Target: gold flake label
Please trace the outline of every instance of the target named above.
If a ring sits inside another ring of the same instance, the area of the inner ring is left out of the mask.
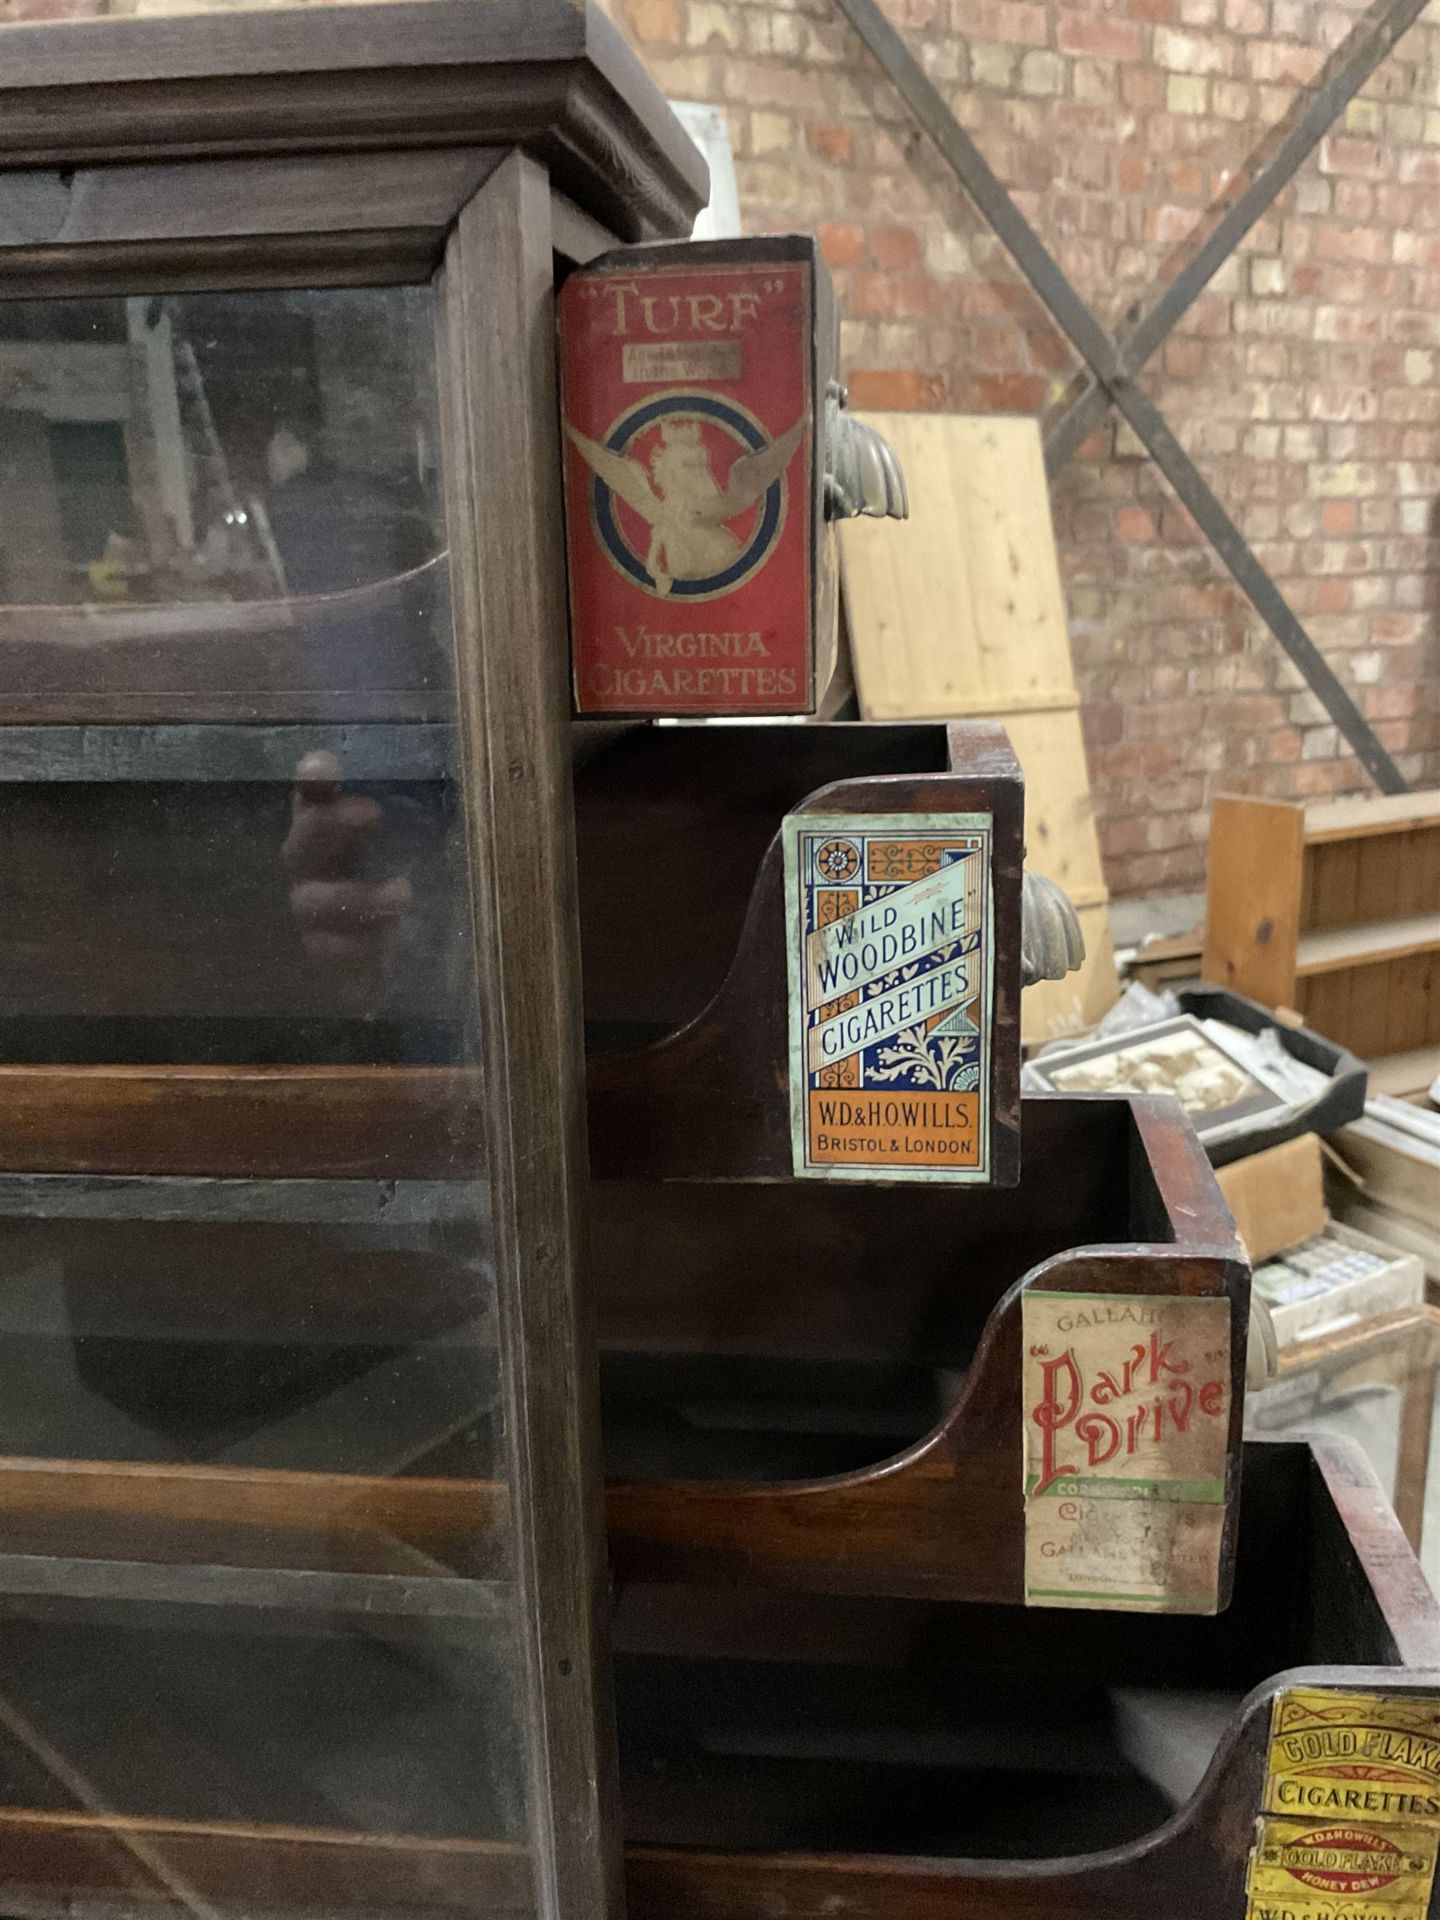
[[[1026,1542],[1026,1604],[1212,1614],[1217,1609],[1230,1421],[1230,1303],[1224,1298],[1091,1294],[1028,1289],[1023,1296]]]
[[[1279,1695],[1274,1704],[1263,1808],[1247,1876],[1247,1920],[1423,1920],[1428,1910],[1440,1836],[1440,1700],[1297,1688]]]

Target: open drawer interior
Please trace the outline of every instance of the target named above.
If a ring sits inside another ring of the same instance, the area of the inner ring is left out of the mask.
[[[612,1477],[787,1479],[845,1472],[897,1453],[930,1431],[953,1403],[993,1309],[1020,1279],[1047,1260],[1079,1247],[1174,1239],[1132,1110],[1123,1102],[1041,1100],[1025,1103],[1022,1181],[1015,1189],[745,1182],[597,1183],[592,1194],[607,1473]]]
[[[1342,1513],[1344,1498],[1303,1444],[1256,1443],[1247,1448],[1237,1581],[1230,1610],[1212,1619],[803,1597],[736,1588],[626,1587],[619,1598],[618,1638],[626,1838],[633,1845],[793,1853],[928,1854],[949,1858],[1014,1859],[1088,1853],[1142,1839],[1192,1796],[1247,1693],[1285,1669],[1340,1661],[1389,1668],[1440,1655],[1435,1611],[1389,1515],[1384,1549],[1409,1566],[1419,1626],[1382,1591]]]
[[[576,823],[587,1044],[592,1051],[640,1046],[697,1018],[718,991],[732,963],[762,860],[785,815],[829,783],[887,775],[945,773],[951,762],[944,725],[811,724],[807,725],[577,727]]]

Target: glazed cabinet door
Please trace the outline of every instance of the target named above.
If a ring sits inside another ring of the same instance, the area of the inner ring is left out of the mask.
[[[125,292],[0,301],[0,1701],[0,1907],[19,1912],[595,1917],[612,1906],[609,1736],[597,1700],[602,1582],[588,1340],[573,1291],[584,1149],[553,360],[550,184],[536,163],[512,153],[463,208],[436,278],[412,285]]]

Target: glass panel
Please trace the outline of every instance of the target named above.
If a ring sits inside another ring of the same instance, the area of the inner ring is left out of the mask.
[[[448,729],[431,723],[448,710],[448,605],[428,299],[409,291],[0,304],[0,716],[15,724],[0,742],[10,832],[0,844],[0,887],[13,908],[0,931],[0,1059],[87,1062],[448,1062],[458,1058],[467,938]],[[93,721],[129,722],[95,735]]]
[[[478,1104],[472,919],[486,936],[489,902],[468,899],[463,816],[450,722],[452,670],[430,293],[398,290],[0,305],[0,889],[0,1713],[0,1843],[8,1877],[114,1913],[157,1903],[192,1913],[519,1912],[531,1905],[520,1616],[509,1554],[513,1465]],[[35,1810],[78,1816],[47,1828],[39,1860]]]

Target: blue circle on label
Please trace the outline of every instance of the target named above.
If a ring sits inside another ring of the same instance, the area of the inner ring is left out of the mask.
[[[709,416],[734,432],[753,453],[770,444],[764,434],[746,415],[716,396],[700,393],[676,395],[672,393],[642,404],[620,421],[604,443],[610,451],[624,455],[636,435],[668,416]],[[774,480],[767,491],[752,536],[739,556],[721,573],[693,580],[674,579],[667,598],[705,597],[724,592],[748,577],[774,541],[781,523],[783,506],[783,479]],[[612,489],[596,475],[592,484],[593,509],[598,533],[617,565],[641,587],[656,593],[656,581],[624,538],[616,519]]]

